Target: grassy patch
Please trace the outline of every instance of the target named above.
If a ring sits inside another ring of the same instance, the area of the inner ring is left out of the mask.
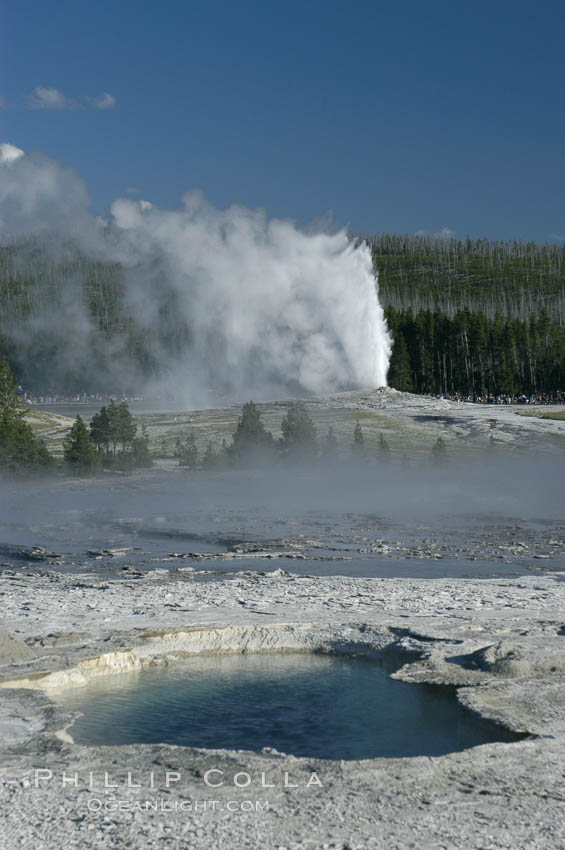
[[[544,412],[538,409],[539,410],[530,410],[516,411],[517,415],[542,419],[549,420],[565,421],[565,410],[557,411]]]
[[[556,411],[552,412],[542,413],[540,418],[544,419],[555,420],[565,420],[565,411]]]

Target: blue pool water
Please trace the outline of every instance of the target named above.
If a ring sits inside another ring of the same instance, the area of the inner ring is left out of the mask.
[[[391,679],[380,665],[371,661],[331,655],[289,654],[196,657],[177,665],[97,678],[85,687],[68,689],[57,698],[65,708],[83,713],[69,731],[78,744],[113,745],[136,743],[165,743],[200,747],[259,750],[267,746],[293,755],[331,759],[362,759],[380,756],[438,755],[493,741],[516,740],[516,736],[495,725],[477,719],[458,705],[453,691],[439,687],[408,684]]]

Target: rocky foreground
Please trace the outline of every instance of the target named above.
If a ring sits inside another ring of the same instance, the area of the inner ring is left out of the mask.
[[[134,580],[108,580],[86,573],[80,575],[7,573],[0,578],[3,632],[0,644],[1,816],[2,846],[9,848],[231,848],[498,848],[559,848],[565,845],[565,584],[561,573],[515,579],[368,579],[290,575],[280,570],[199,581],[189,572],[172,576],[156,570]],[[459,686],[458,699],[472,711],[528,736],[515,743],[490,744],[442,757],[333,762],[295,758],[271,751],[251,752],[208,751],[160,745],[92,748],[73,744],[71,719],[49,698],[63,687],[80,685],[91,677],[178,660],[192,653],[313,650],[385,655],[398,661],[397,677],[410,682],[448,683]]]

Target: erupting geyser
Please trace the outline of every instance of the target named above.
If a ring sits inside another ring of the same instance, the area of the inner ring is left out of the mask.
[[[208,404],[211,392],[236,400],[302,393],[318,394],[343,389],[385,386],[391,344],[378,295],[369,249],[363,245],[355,247],[344,232],[307,234],[288,221],[268,220],[264,211],[235,206],[218,211],[196,190],[183,195],[180,210],[162,210],[147,202],[120,198],[112,204],[108,221],[92,215],[84,182],[75,173],[40,154],[25,155],[9,144],[0,146],[0,238],[3,243],[30,237],[47,245],[51,263],[63,262],[71,246],[89,261],[120,265],[124,309],[151,350],[160,387],[169,387],[188,405]],[[78,266],[68,281],[60,282],[58,300],[26,320],[29,334],[45,327],[65,340],[64,356],[86,375],[92,366],[91,348],[96,329],[84,297],[84,283]],[[108,376],[131,370],[122,339],[105,340]],[[20,325],[8,332],[24,340],[26,330]]]

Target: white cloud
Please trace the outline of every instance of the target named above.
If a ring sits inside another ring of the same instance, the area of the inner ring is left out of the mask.
[[[111,109],[116,106],[116,98],[108,92],[105,92],[95,98],[91,98],[90,101],[93,107],[97,109],[103,109],[101,110]]]
[[[414,236],[424,238],[431,236],[431,238],[440,239],[444,239],[448,240],[455,237],[455,231],[447,227],[443,227],[441,230],[431,234],[427,231],[423,229],[417,230],[414,234]]]
[[[443,227],[440,231],[434,234],[435,237],[443,239],[452,239],[455,235],[455,231],[447,227]]]
[[[33,94],[29,95],[27,100],[28,107],[34,109],[75,110],[87,107],[102,110],[113,109],[116,105],[116,98],[108,92],[104,92],[96,96],[81,96],[76,99],[71,99],[55,87],[49,87],[39,86],[34,89]]]
[[[34,89],[33,94],[29,97],[28,102],[31,108],[36,109],[57,109],[59,110],[76,108],[77,104],[70,100],[60,91],[53,87],[45,87],[39,86]]]
[[[7,165],[15,161],[24,155],[24,151],[9,143],[0,144],[0,165]]]

